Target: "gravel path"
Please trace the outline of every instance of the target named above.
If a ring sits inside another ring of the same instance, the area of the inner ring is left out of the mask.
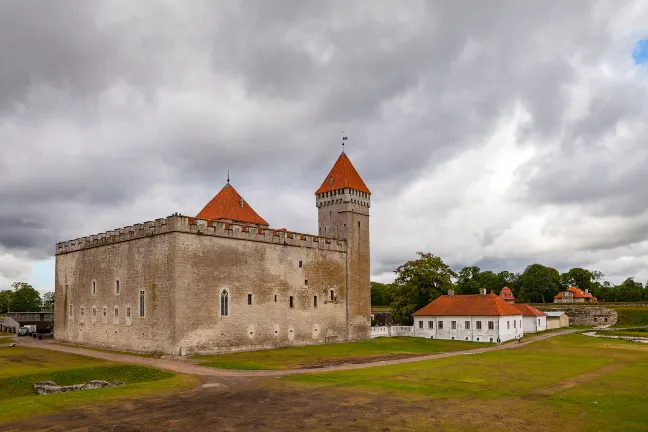
[[[498,350],[516,349],[532,343],[554,337],[579,331],[569,329],[537,336],[521,343],[514,342],[499,346],[493,346],[464,351],[431,354],[400,359],[354,364],[345,364],[325,367],[284,370],[264,370],[254,371],[246,370],[242,371],[211,368],[197,365],[186,359],[168,359],[132,356],[125,354],[109,353],[56,344],[51,341],[40,341],[36,339],[19,339],[19,346],[39,348],[81,355],[113,361],[138,364],[190,375],[206,377],[276,377],[295,374],[301,374],[359,369],[388,365],[409,363],[434,359],[475,354]]]

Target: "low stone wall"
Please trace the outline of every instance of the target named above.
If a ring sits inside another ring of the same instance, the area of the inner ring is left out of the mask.
[[[599,325],[612,325],[616,324],[618,317],[618,313],[612,309],[601,307],[573,307],[562,304],[563,305],[542,306],[538,307],[539,310],[546,311],[563,311],[570,317],[570,325],[590,325],[594,326]]]
[[[384,337],[412,336],[414,336],[414,330],[413,326],[376,326],[371,328],[371,338]]]

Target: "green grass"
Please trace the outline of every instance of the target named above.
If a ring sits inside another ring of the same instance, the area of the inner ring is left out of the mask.
[[[6,332],[0,332],[0,337],[9,336],[14,336],[14,334]]]
[[[630,308],[616,307],[612,309],[618,312],[618,318],[617,323],[612,327],[627,327],[648,326],[648,308]]]
[[[419,401],[428,407],[447,407],[436,411],[445,430],[513,430],[516,423],[533,426],[530,430],[548,430],[557,428],[561,430],[612,431],[646,431],[648,423],[648,402],[645,395],[645,384],[648,380],[648,346],[632,342],[593,338],[578,334],[570,334],[536,342],[520,348],[411,363],[354,370],[290,376],[281,379],[293,386],[321,387],[344,393],[357,392],[398,401]],[[423,414],[414,413],[409,420],[414,427],[420,415],[420,427],[430,420]],[[498,413],[502,423],[496,426],[486,421],[493,411]]]
[[[86,407],[96,403],[130,397],[135,397],[191,387],[198,381],[194,378],[143,366],[118,363],[77,355],[34,348],[17,347],[0,350],[0,423],[29,416],[46,414],[65,407],[76,406],[82,402]],[[94,379],[126,382],[121,386],[112,388],[78,391],[67,393],[47,395],[36,395],[31,386],[36,382],[46,380],[62,385],[82,383]]]
[[[455,341],[406,337],[380,338],[363,341],[288,348],[207,356],[197,356],[192,358],[198,361],[204,366],[227,369],[252,370],[277,370],[292,369],[321,366],[351,362],[368,361],[393,357],[425,354],[482,348],[493,344],[475,342]]]
[[[0,380],[0,401],[15,397],[34,395],[33,384],[42,381],[53,381],[59,385],[67,385],[78,384],[93,380],[119,381],[128,384],[161,380],[173,377],[173,373],[139,365],[115,364],[116,365],[61,370],[42,373],[5,377]]]
[[[14,343],[15,341],[15,339],[11,337],[0,337],[0,344],[5,344]]]

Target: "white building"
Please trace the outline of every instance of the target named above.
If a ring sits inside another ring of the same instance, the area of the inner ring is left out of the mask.
[[[524,304],[515,304],[516,307],[522,312],[523,316],[523,329],[525,333],[534,333],[543,331],[547,330],[547,314],[531,306]]]
[[[479,295],[454,295],[454,290],[449,290],[447,295],[441,296],[413,314],[414,322],[414,336],[430,338],[485,342],[496,342],[499,337],[502,342],[524,336],[523,312],[516,305],[510,304],[493,293],[487,294],[485,289],[481,289]]]

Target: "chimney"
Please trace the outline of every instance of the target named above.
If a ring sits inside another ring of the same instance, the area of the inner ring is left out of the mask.
[[[585,292],[588,293],[589,293],[589,289],[585,289]]]
[[[486,288],[480,288],[480,295],[486,295]]]
[[[454,295],[454,290],[452,289],[448,289],[448,297],[453,297]]]

